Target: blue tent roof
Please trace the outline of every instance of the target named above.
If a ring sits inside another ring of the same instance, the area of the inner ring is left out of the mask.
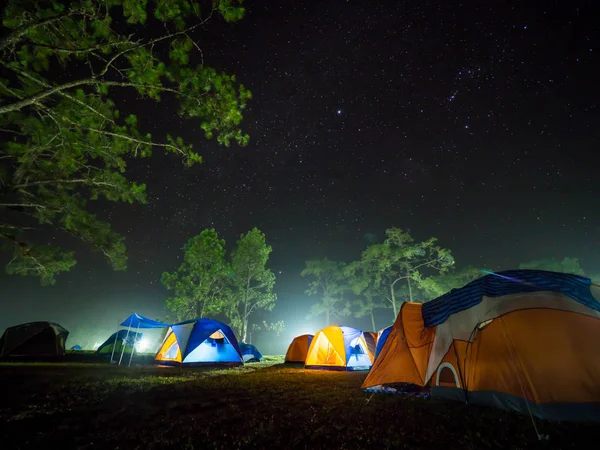
[[[390,333],[392,329],[392,326],[389,326],[382,331],[379,337],[377,342],[375,356],[376,360],[378,356]]]
[[[254,345],[242,342],[239,345],[242,355],[244,362],[247,362],[254,359],[260,361],[263,357],[261,353],[257,349]]]
[[[480,303],[483,296],[492,297],[498,297],[511,294],[548,291],[561,293],[586,306],[600,312],[600,302],[594,298],[590,290],[591,280],[581,276],[555,272],[532,270],[510,270],[487,275],[471,282],[461,288],[452,290],[446,294],[430,302],[423,304],[422,313],[425,327],[431,327],[444,322],[452,314],[468,309]]]
[[[160,322],[147,318],[136,313],[133,313],[119,325],[124,327],[139,328],[165,328],[170,326],[170,324]]]

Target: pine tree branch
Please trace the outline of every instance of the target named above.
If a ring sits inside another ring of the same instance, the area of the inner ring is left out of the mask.
[[[42,44],[32,42],[32,43],[27,44],[32,46],[49,50],[58,53],[67,54],[65,55],[74,54],[82,54],[89,53],[109,47],[113,47],[126,44],[132,42],[128,40],[126,41],[122,41],[110,42],[99,44],[95,46],[85,48],[73,49],[64,48],[58,47]]]
[[[19,42],[22,37],[29,32],[39,27],[48,25],[67,17],[72,14],[76,14],[76,11],[69,11],[44,19],[39,22],[26,25],[18,28],[5,38],[0,41],[0,51],[2,51],[8,47],[15,44]]]
[[[113,137],[124,139],[124,140],[142,145],[154,146],[173,150],[186,158],[189,156],[180,148],[171,144],[163,143],[159,143],[151,141],[145,141],[126,135],[84,126],[64,116],[60,115],[59,118],[71,124],[72,125],[84,130]],[[45,111],[48,115],[51,118],[56,122],[54,115],[49,109],[40,103],[36,103],[36,105]]]
[[[142,42],[123,50],[112,57],[106,64],[103,70],[97,75],[92,77],[65,83],[61,85],[52,87],[31,76],[25,72],[19,70],[4,62],[1,62],[4,67],[48,88],[47,90],[13,103],[0,106],[0,114],[16,111],[39,102],[41,100],[57,93],[66,96],[72,100],[89,109],[91,107],[64,93],[62,91],[85,85],[94,85],[102,83],[115,86],[132,87],[145,87],[183,94],[179,91],[157,86],[131,83],[124,83],[104,81],[99,78],[105,75],[113,64],[118,58],[131,51],[168,39],[182,35],[184,35],[205,24],[210,18],[213,12],[211,10],[211,14],[205,19],[199,23],[179,32],[170,33],[146,42]],[[100,115],[106,119],[112,121],[112,119],[106,117],[92,108],[95,113]]]
[[[104,186],[117,187],[117,185],[113,183],[104,182],[87,179],[74,179],[72,180],[64,179],[62,180],[46,180],[20,184],[14,186],[15,189],[19,189],[31,187],[36,186],[52,184],[86,184],[91,185]]]
[[[88,78],[69,82],[49,89],[14,103],[0,106],[0,115],[8,112],[17,111],[24,108],[38,103],[45,98],[65,90],[85,85],[94,84],[95,80],[92,78]],[[3,63],[4,66],[14,70],[13,68]]]
[[[114,124],[114,120],[106,116],[88,104],[66,93],[61,91],[56,92],[60,95],[70,100],[87,109],[106,120]],[[9,66],[3,65],[19,74],[24,77],[46,88],[52,88],[50,85],[32,76],[26,72],[21,71]]]
[[[150,40],[145,42],[139,42],[131,47],[125,49],[113,56],[107,63],[104,68],[99,74],[100,77],[106,74],[116,60],[127,53],[135,50],[142,47],[151,46],[162,41],[173,38],[178,36],[185,35],[204,25],[212,16],[215,10],[214,8],[213,8],[207,18],[196,24],[181,31],[170,33]]]
[[[36,204],[20,203],[0,203],[0,207],[15,208],[34,208],[47,209],[47,207],[43,205]]]

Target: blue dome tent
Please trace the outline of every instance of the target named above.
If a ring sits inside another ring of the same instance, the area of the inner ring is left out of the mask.
[[[156,362],[167,365],[243,365],[242,354],[236,338],[233,332],[226,324],[210,319],[202,318],[171,325],[155,358]]]
[[[242,357],[244,362],[260,362],[263,356],[257,349],[254,345],[242,342],[239,345],[241,351]]]

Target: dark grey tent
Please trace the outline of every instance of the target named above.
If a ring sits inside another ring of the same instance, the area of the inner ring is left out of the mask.
[[[0,339],[0,358],[19,356],[60,356],[65,354],[65,343],[69,332],[61,326],[55,323],[49,322],[31,322],[7,328]]]

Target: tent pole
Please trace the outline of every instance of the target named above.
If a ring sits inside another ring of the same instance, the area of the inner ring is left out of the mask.
[[[117,339],[118,338],[118,334],[120,326],[117,327],[117,331],[115,334],[115,340],[113,344],[113,346],[110,363],[112,364],[113,363],[113,359],[115,351]]]
[[[129,362],[128,367],[132,366],[131,365],[132,360],[134,351],[135,351],[135,346],[136,340],[137,340],[139,335],[140,323],[138,323],[138,325],[135,336],[134,337],[134,344],[132,348],[132,352],[131,353]]]
[[[131,327],[131,321],[126,335],[126,336],[122,346],[122,350],[118,365],[120,366],[123,356],[125,348],[127,344],[127,341],[128,337]]]

